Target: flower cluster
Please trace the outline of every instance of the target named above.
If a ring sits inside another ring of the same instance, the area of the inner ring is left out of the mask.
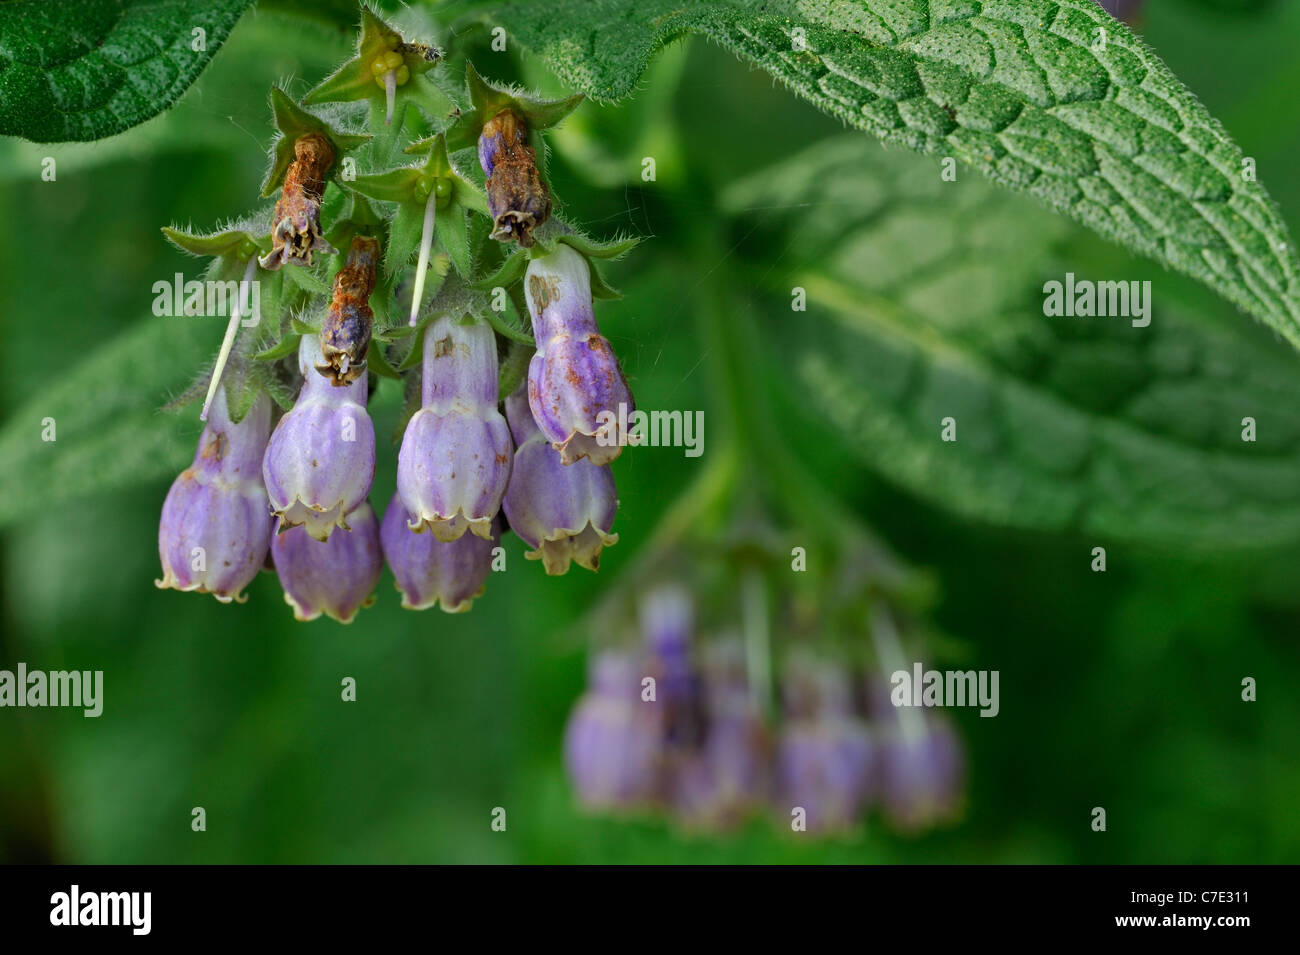
[[[356,56],[305,96],[304,104],[335,103],[329,118],[309,111],[278,87],[270,95],[279,136],[263,196],[279,193],[263,233],[253,225],[205,237],[166,229],[169,239],[192,253],[215,256],[214,276],[242,275],[241,289],[258,281],[265,320],[237,341],[242,325],[233,314],[210,378],[203,434],[192,466],[178,478],[164,504],[159,539],[163,587],[204,592],[233,601],[269,561],[297,618],[351,621],[371,600],[386,558],[406,608],[463,611],[482,593],[504,533],[514,530],[549,574],[565,574],[573,563],[595,571],[603,549],[618,541],[611,530],[618,504],[610,463],[627,441],[599,425],[606,416],[626,421],[632,398],[613,349],[596,325],[592,293],[606,290],[589,259],[621,254],[630,245],[594,243],[554,217],[540,134],[578,105],[579,97],[550,103],[490,84],[467,64],[464,108],[427,74],[445,61],[437,47],[409,41],[365,8]],[[404,381],[408,412],[397,456],[397,485],[381,521],[370,504],[378,450],[369,405],[384,376]],[[415,165],[384,169],[410,127],[429,133],[406,150],[428,156]],[[369,102],[369,134],[348,130],[350,104]],[[506,289],[519,317],[502,316],[485,289]],[[396,298],[409,292],[409,322],[398,324]],[[464,170],[475,156],[485,175],[481,186]],[[489,229],[470,229],[474,214],[490,219]]]
[[[580,803],[589,810],[616,813],[663,812],[689,829],[726,830],[757,814],[773,814],[777,824],[824,835],[852,831],[874,805],[897,830],[918,831],[953,819],[962,807],[964,759],[958,738],[943,720],[895,710],[887,696],[875,692],[879,679],[824,657],[794,654],[784,665],[778,717],[769,721],[748,676],[744,647],[735,636],[716,635],[697,644],[689,596],[683,588],[671,584],[648,595],[642,604],[637,638],[630,647],[601,650],[591,660],[588,688],[570,715],[564,743],[565,766]]]

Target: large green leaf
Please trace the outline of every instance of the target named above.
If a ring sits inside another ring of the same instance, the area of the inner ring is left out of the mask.
[[[38,178],[45,156],[56,160],[58,177],[85,172],[113,162],[148,163],[175,152],[253,152],[261,159],[272,131],[266,121],[267,86],[277,78],[292,74],[312,76],[324,74],[353,48],[350,35],[336,33],[287,13],[269,12],[259,4],[258,15],[243,18],[188,95],[178,100],[166,113],[123,134],[93,142],[35,143],[13,138],[0,138],[0,183]],[[283,42],[287,30],[295,30],[302,42],[291,46]]]
[[[1026,192],[1106,236],[1204,282],[1300,346],[1300,263],[1276,208],[1262,187],[1246,175],[1243,152],[1195,97],[1133,33],[1089,0],[716,0],[687,4],[674,0],[498,0],[470,5],[481,20],[498,26],[541,55],[567,84],[592,97],[611,101],[631,93],[655,48],[683,33],[702,33],[770,73],[822,110],[888,142],[959,159],[1001,185]],[[725,117],[719,117],[718,138],[708,148],[744,148],[727,138]]]
[[[1045,317],[1043,283],[1078,269],[1080,278],[1127,280],[1151,275],[1108,266],[1090,275],[1077,266],[1080,231],[980,182],[943,183],[933,167],[850,136],[816,145],[782,166],[737,184],[725,201],[755,237],[783,248],[777,330],[782,365],[813,407],[876,470],[912,492],[965,516],[994,524],[1092,535],[1100,542],[1119,539],[1219,547],[1281,543],[1300,539],[1300,395],[1292,354],[1250,327],[1223,329],[1203,305],[1158,294],[1149,327],[1135,327],[1126,319]],[[790,311],[790,288],[806,289],[809,314]],[[956,421],[956,441],[941,441],[941,421]],[[1243,418],[1255,419],[1256,441],[1243,441]],[[766,256],[757,274],[776,281]]]
[[[66,0],[9,0],[0,4],[0,133],[42,142],[97,140],[118,133],[162,112],[181,96],[211,59],[251,0]]]
[[[0,524],[80,498],[162,478],[178,471],[192,455],[200,426],[192,406],[193,428],[179,428],[175,419],[158,411],[159,397],[181,393],[204,360],[213,353],[221,337],[221,323],[199,318],[152,318],[102,347],[9,414],[0,430]],[[51,418],[54,441],[45,440]]]

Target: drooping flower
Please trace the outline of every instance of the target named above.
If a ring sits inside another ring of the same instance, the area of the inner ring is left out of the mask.
[[[784,727],[779,738],[776,766],[782,811],[799,807],[805,809],[807,830],[811,832],[835,832],[853,829],[861,815],[871,791],[875,752],[865,725],[850,717],[827,717],[822,719],[793,721]]]
[[[369,502],[364,502],[347,514],[347,527],[337,530],[325,541],[316,540],[302,527],[290,528],[276,534],[271,543],[272,559],[284,590],[286,602],[293,608],[295,618],[301,621],[313,620],[324,614],[341,623],[350,623],[361,608],[372,602],[372,594],[381,574],[383,561],[378,523]]]
[[[357,236],[352,239],[344,266],[335,276],[331,303],[322,322],[320,340],[323,362],[316,370],[331,379],[332,383],[339,386],[350,384],[365,373],[368,348],[371,340],[374,316],[368,301],[376,281],[379,252],[379,241],[367,236]]]
[[[455,541],[468,530],[488,540],[511,474],[511,443],[509,427],[498,409],[498,367],[495,338],[491,327],[480,320],[442,316],[429,325],[423,339],[422,408],[409,420],[398,458],[397,489],[417,531],[429,530],[441,541]]]
[[[385,513],[380,530],[384,554],[396,580],[396,587],[402,594],[402,607],[419,611],[439,604],[446,613],[460,613],[470,609],[474,600],[483,593],[492,562],[493,551],[499,540],[495,532],[489,539],[468,533],[451,542],[440,541],[432,534],[414,532],[409,525],[411,518],[399,495],[395,493]]]
[[[742,649],[736,641],[723,640],[709,647],[702,667],[705,720],[704,737],[697,749],[674,765],[672,799],[678,818],[689,826],[711,829],[728,829],[740,823],[767,800],[771,790],[771,737],[751,696],[745,675]]]
[[[506,400],[506,414],[517,448],[502,507],[513,531],[533,549],[526,557],[541,560],[548,575],[566,574],[572,561],[592,571],[597,570],[602,549],[617,542],[618,536],[609,532],[619,504],[611,470],[584,459],[566,467],[560,455],[537,428],[522,387]]]
[[[609,649],[592,658],[588,689],[569,717],[564,740],[564,758],[567,774],[575,789],[580,803],[589,809],[632,810],[653,808],[663,802],[666,784],[661,706],[641,698],[642,665],[639,654]]]
[[[833,663],[794,659],[784,681],[786,721],[779,736],[776,758],[777,809],[785,815],[800,807],[805,813],[808,832],[826,833],[848,831],[855,826],[874,793],[877,774],[877,752],[866,723],[851,711],[852,690],[849,676]]]
[[[317,335],[303,335],[299,347],[299,369],[303,377],[302,389],[294,408],[280,420],[270,438],[263,463],[263,475],[272,512],[280,519],[283,530],[303,524],[312,537],[325,542],[335,527],[348,528],[347,515],[360,506],[372,486],[375,462],[374,427],[366,411],[367,381],[364,376],[340,387],[316,370],[325,363]]]
[[[225,387],[218,389],[191,465],[174,480],[163,505],[159,530],[159,550],[163,575],[157,587],[213,594],[220,602],[245,601],[242,591],[264,565],[272,526],[261,475],[261,461],[270,430],[271,402],[260,394],[238,425],[229,420]]]
[[[680,584],[669,583],[655,587],[641,599],[638,610],[640,630],[645,647],[662,662],[675,692],[687,692],[686,678],[692,672],[690,657],[694,624],[694,611],[692,598],[688,590]]]
[[[914,711],[901,715],[885,729],[880,754],[880,790],[883,811],[893,824],[904,831],[917,831],[952,819],[959,814],[963,801],[964,757],[960,741],[946,721]]]
[[[336,251],[323,238],[320,222],[321,206],[326,177],[335,160],[335,150],[329,139],[320,133],[309,133],[298,138],[293,145],[294,159],[288,168],[281,191],[272,215],[272,250],[258,261],[266,270],[275,270],[286,264],[312,267],[315,252],[331,254]]]
[[[692,657],[694,630],[694,610],[690,593],[681,584],[667,583],[655,587],[642,598],[638,610],[640,636],[647,655],[650,674],[656,681],[656,697],[665,707],[666,738],[671,747],[692,748],[701,740],[704,704],[701,685]]]
[[[589,266],[582,254],[559,242],[552,253],[530,260],[523,282],[537,348],[528,368],[528,395],[534,418],[543,435],[561,452],[563,462],[569,465],[585,457],[602,466],[618,456],[629,439],[625,426],[634,408],[631,394],[610,343],[599,333],[594,315]]]
[[[478,142],[478,156],[487,180],[488,207],[493,223],[492,238],[503,241],[516,240],[521,246],[528,247],[534,245],[533,230],[549,218],[552,206],[549,192],[538,171],[536,151],[529,145],[527,120],[513,109],[506,109],[485,121]]]

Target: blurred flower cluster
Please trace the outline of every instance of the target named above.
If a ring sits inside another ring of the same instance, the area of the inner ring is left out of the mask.
[[[617,357],[596,324],[593,297],[610,294],[592,260],[622,255],[633,243],[592,241],[554,217],[540,132],[562,120],[581,99],[546,101],[487,82],[467,63],[461,88],[448,81],[442,50],[408,40],[365,8],[355,56],[298,102],[276,87],[270,98],[279,131],[263,196],[279,195],[268,216],[207,236],[163,230],[181,249],[214,259],[209,277],[239,285],[226,336],[206,382],[202,434],[193,464],[177,479],[163,506],[159,535],[163,587],[214,594],[220,601],[242,600],[243,590],[269,561],[298,620],[327,615],[346,624],[369,602],[386,558],[406,608],[463,611],[482,593],[503,531],[514,530],[549,574],[565,574],[573,562],[596,571],[603,549],[618,540],[611,530],[618,503],[610,465],[628,441],[600,423],[631,409],[632,399]],[[376,438],[368,407],[383,376],[398,381],[407,400],[394,492],[381,522],[369,502],[376,467]],[[402,140],[422,161],[386,169]],[[263,309],[248,322],[248,288],[256,281]],[[356,105],[368,106],[366,133],[354,129]],[[327,115],[307,111],[313,104],[335,104]]]
[[[690,590],[680,582],[659,586],[642,599],[635,633],[624,644],[599,649],[591,658],[587,689],[570,714],[564,742],[564,764],[579,801],[588,810],[618,814],[663,813],[687,829],[717,832],[732,829],[761,814],[794,831],[825,835],[853,833],[873,809],[898,831],[917,832],[955,820],[963,806],[965,769],[962,745],[947,720],[910,709],[894,709],[879,666],[854,664],[832,654],[800,646],[781,656],[775,702],[769,706],[762,682],[768,667],[762,648],[749,645],[741,633],[697,633]]]

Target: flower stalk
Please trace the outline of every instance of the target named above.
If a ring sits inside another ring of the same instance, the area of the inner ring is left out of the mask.
[[[420,305],[422,299],[435,229],[437,190],[431,189],[425,203],[421,239],[414,278],[409,320],[409,324],[412,328],[417,324]]]
[[[249,292],[258,264],[257,258],[254,254],[247,262],[237,295],[214,367],[200,414],[200,421],[206,422],[214,399],[221,382],[223,372],[230,355],[240,324],[248,307]],[[261,316],[253,316],[259,321]]]

